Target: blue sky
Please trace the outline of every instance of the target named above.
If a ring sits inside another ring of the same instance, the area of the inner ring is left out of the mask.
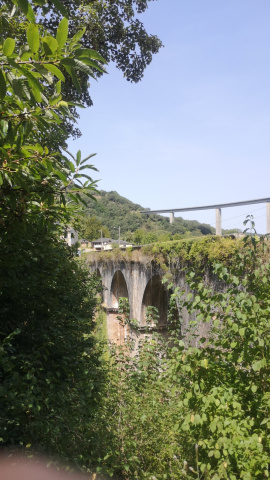
[[[113,65],[108,66],[108,74],[97,82],[91,82],[90,92],[95,106],[81,111],[81,117],[78,123],[83,135],[79,140],[69,142],[69,149],[74,152],[81,148],[83,156],[96,151],[94,162],[100,172],[97,176],[100,188],[108,191],[113,190],[133,201],[151,209],[177,208],[261,198],[270,196],[269,174],[270,136],[270,0],[184,0],[158,0],[149,3],[148,11],[140,17],[149,32],[159,36],[164,45],[159,54],[155,55],[141,82],[137,84],[128,83]],[[236,208],[223,209],[223,228],[241,228],[246,214],[253,213],[258,231],[265,232],[265,206],[261,204]],[[214,225],[215,215],[213,210],[198,212],[190,212],[181,216]]]

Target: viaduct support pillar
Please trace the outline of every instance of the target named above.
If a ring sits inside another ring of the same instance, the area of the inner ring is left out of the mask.
[[[267,202],[266,205],[266,211],[267,227],[267,232],[265,233],[270,234],[270,202]]]
[[[174,212],[171,212],[170,215],[170,223],[171,225],[174,221]]]
[[[216,235],[220,235],[222,234],[221,229],[221,210],[222,209],[218,208],[216,210]]]

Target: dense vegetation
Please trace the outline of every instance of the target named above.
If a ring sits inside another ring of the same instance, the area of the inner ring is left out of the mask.
[[[122,261],[138,261],[148,266],[153,262],[160,264],[166,273],[169,267],[170,272],[186,270],[190,268],[194,268],[198,271],[203,272],[212,268],[216,262],[221,262],[227,267],[235,264],[237,256],[243,248],[243,239],[236,239],[233,237],[209,236],[189,238],[165,242],[157,242],[153,244],[143,246],[138,250],[131,247],[126,250],[115,249],[112,251],[103,251],[98,254],[98,258],[107,263]],[[86,260],[95,261],[96,257],[96,252],[90,252],[86,254]]]
[[[90,199],[86,199],[87,205],[84,212],[84,216],[79,219],[77,226],[82,237],[88,233],[85,227],[86,223],[94,223],[99,222],[99,228],[95,231],[99,235],[102,227],[111,234],[113,238],[117,238],[117,230],[120,225],[122,238],[137,244],[146,244],[161,241],[177,240],[183,237],[197,236],[213,234],[215,230],[210,225],[202,224],[196,221],[185,220],[180,217],[176,218],[173,224],[168,223],[170,218],[155,214],[143,214],[139,212],[146,209],[121,196],[116,192],[110,192],[100,191],[96,198],[96,202]],[[92,232],[89,231],[88,238],[92,240],[91,236]]]
[[[228,260],[229,268],[215,261],[214,256],[208,266],[212,266],[212,273],[224,288],[216,292],[198,275],[203,263],[199,263],[194,271],[190,266],[186,278],[194,294],[183,295],[179,288],[175,289],[170,301],[169,322],[173,327],[168,343],[159,334],[153,334],[141,344],[136,355],[128,355],[127,350],[111,352],[110,376],[95,430],[98,439],[97,448],[93,453],[99,456],[100,469],[111,474],[118,472],[126,479],[187,479],[238,480],[265,479],[269,477],[270,448],[269,437],[269,401],[270,347],[269,343],[270,311],[270,270],[268,241],[248,237],[241,248]],[[196,322],[191,325],[187,338],[181,338],[181,312],[183,308],[196,312],[198,322],[206,322],[210,327],[209,338],[198,338],[196,334]],[[171,273],[168,268],[167,279],[169,288],[173,288]],[[168,254],[177,259],[177,248],[171,248]],[[175,310],[176,304],[180,315],[176,323]],[[130,323],[124,312],[122,321]],[[200,244],[197,251],[207,252]],[[194,241],[193,247],[195,252],[197,243],[207,243]],[[101,439],[98,434],[100,429],[103,433]]]
[[[86,74],[95,76],[94,71],[100,70],[105,60],[94,50],[82,50],[80,40],[85,30],[78,29],[72,37],[68,37],[68,20],[63,16],[53,37],[37,20],[33,8],[46,2],[1,2],[0,77],[0,270],[0,444],[1,448],[43,451],[75,463],[80,457],[81,448],[80,444],[86,421],[93,417],[101,389],[102,368],[95,338],[93,316],[99,282],[95,279],[75,260],[73,251],[67,247],[61,237],[66,226],[74,214],[74,207],[82,201],[81,194],[91,196],[95,191],[95,182],[84,174],[84,168],[96,169],[91,165],[78,153],[74,162],[60,151],[67,137],[67,118],[72,121],[71,107],[64,97],[62,85],[67,74],[76,85],[76,69],[83,69]],[[50,131],[58,144],[56,150],[48,135]]]
[[[164,264],[164,281],[173,289],[170,262],[185,267],[192,294],[184,298],[177,287],[171,297],[169,319],[173,325],[169,344],[157,335],[149,336],[135,355],[107,348],[103,326],[96,328],[92,318],[100,282],[88,274],[61,239],[61,233],[74,216],[74,206],[96,194],[95,181],[83,174],[89,158],[82,159],[80,151],[71,161],[62,151],[69,131],[66,118],[73,124],[72,109],[68,95],[77,87],[80,96],[80,83],[85,75],[94,76],[102,70],[104,61],[100,54],[80,43],[86,29],[72,23],[73,31],[69,34],[66,7],[72,2],[15,0],[1,3],[0,142],[0,311],[1,315],[0,346],[0,448],[13,451],[19,448],[31,454],[40,451],[85,470],[95,469],[130,480],[154,479],[261,480],[269,478],[269,444],[270,290],[269,248],[265,239],[248,238],[242,248],[230,239],[203,238],[198,241],[171,242],[146,248],[145,255],[150,253]],[[197,311],[197,321],[210,323],[209,339],[197,338],[192,324],[189,339],[180,339],[182,307]],[[200,275],[207,263],[225,289],[216,293],[201,280]],[[143,11],[147,1],[118,2],[131,19],[134,5]],[[59,23],[53,12],[56,33],[48,24],[53,4],[64,16]],[[123,230],[136,232],[142,224],[127,223]],[[149,322],[157,320],[157,312],[150,305],[148,314]],[[166,219],[151,215],[147,221],[163,225]],[[130,322],[127,305],[123,299],[123,322]],[[34,13],[40,7],[45,8],[43,22]],[[114,216],[116,207],[107,199],[112,208],[108,216]],[[88,2],[88,7],[94,4],[103,7],[104,2]],[[139,218],[137,205],[133,213],[133,219]],[[113,13],[113,2],[109,2],[109,16]],[[122,220],[129,221],[123,207]],[[67,81],[68,87],[62,90],[62,83]],[[113,221],[120,225],[119,215]]]
[[[30,227],[24,226],[16,229],[16,235],[20,235],[19,239],[9,235],[9,242],[1,242],[1,253],[0,257],[1,277],[0,283],[1,301],[0,311],[1,325],[0,370],[0,415],[1,447],[23,448],[27,447],[31,451],[43,451],[73,462],[80,458],[81,450],[81,438],[87,421],[93,417],[100,396],[101,378],[106,369],[101,364],[96,344],[93,334],[94,324],[92,320],[99,283],[95,278],[89,278],[88,272],[81,267],[64,245],[53,232],[45,232],[43,226],[36,223]]]

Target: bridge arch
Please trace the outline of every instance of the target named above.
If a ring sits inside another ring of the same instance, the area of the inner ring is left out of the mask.
[[[118,304],[119,300],[120,297],[124,297],[129,299],[128,289],[126,280],[123,274],[120,270],[117,270],[114,274],[111,285],[110,293],[111,299],[111,306],[114,308],[118,308]]]
[[[168,298],[168,292],[162,283],[162,277],[159,275],[154,275],[148,282],[145,288],[142,301],[141,310],[141,326],[146,326],[146,307],[153,306],[157,308],[159,312],[159,319],[158,326],[165,326],[167,322]]]

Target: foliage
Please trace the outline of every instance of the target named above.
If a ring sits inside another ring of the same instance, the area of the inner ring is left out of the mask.
[[[269,246],[266,239],[245,238],[245,248],[236,254],[235,263],[228,268],[218,262],[214,267],[214,273],[224,288],[215,291],[204,283],[195,272],[190,271],[187,279],[192,293],[187,296],[176,290],[174,296],[181,311],[184,307],[196,314],[198,322],[207,322],[210,328],[208,338],[197,338],[194,333],[189,336],[189,342],[180,338],[181,331],[174,331],[168,341],[157,334],[140,344],[136,355],[120,354],[112,359],[107,394],[103,399],[101,424],[93,428],[101,428],[105,435],[99,439],[95,454],[101,469],[111,473],[117,472],[127,479],[177,479],[248,480],[255,479],[262,480],[269,477],[270,446],[269,389],[270,347],[269,342],[270,282]]]
[[[236,256],[244,247],[243,240],[236,239],[217,236],[207,236],[200,238],[192,238],[183,240],[164,242],[144,246],[140,248],[126,251],[117,250],[117,251],[102,252],[98,253],[98,258],[107,263],[122,261],[138,261],[146,266],[150,266],[152,261],[159,264],[165,273],[173,275],[187,270],[193,267],[197,271],[211,271],[215,262],[223,262],[226,266],[234,265]],[[87,256],[88,260],[92,262],[96,261],[97,255],[91,252]]]
[[[98,401],[102,375],[102,367],[94,338],[92,317],[99,283],[71,257],[71,253],[54,232],[46,231],[41,223],[21,228],[20,237],[18,228],[13,238],[9,233],[9,242],[1,243],[0,266],[1,275],[0,284],[0,315],[2,319],[0,338],[0,399],[1,409],[0,418],[1,446],[31,447],[34,451],[42,450],[66,460],[79,461],[82,450],[85,424],[93,415]]]
[[[120,324],[124,326],[128,324],[132,331],[137,331],[139,326],[137,320],[135,319],[130,318],[130,308],[128,298],[124,297],[119,297],[118,304],[118,311],[117,320],[118,318]]]
[[[89,75],[93,77],[93,69],[101,69],[100,64],[105,61],[91,49],[87,51],[81,48],[80,40],[82,31],[68,40],[68,20],[64,17],[59,24],[55,38],[38,25],[30,3],[26,2],[27,18],[19,25],[25,32],[27,43],[22,43],[11,38],[1,38],[0,59],[2,70],[0,74],[1,93],[0,98],[1,117],[0,128],[0,152],[1,156],[0,175],[1,194],[0,199],[1,218],[6,225],[15,218],[20,219],[26,216],[33,218],[38,214],[46,220],[53,217],[58,221],[69,211],[65,207],[68,198],[77,204],[81,199],[81,192],[91,197],[97,183],[83,171],[87,168],[96,170],[94,166],[86,163],[92,155],[82,160],[80,150],[73,162],[58,150],[54,151],[48,148],[47,136],[49,132],[62,141],[66,138],[64,119],[71,116],[70,105],[62,98],[61,89],[65,78],[62,72],[64,69],[79,89],[76,71],[81,69]],[[13,11],[6,20],[12,19]],[[18,14],[18,22],[22,17]]]
[[[147,306],[145,310],[145,314],[146,324],[148,328],[154,327],[158,325],[159,317],[159,311],[157,307],[151,306]]]
[[[151,63],[153,54],[157,53],[161,47],[161,41],[154,35],[149,35],[137,16],[147,9],[149,0],[124,0],[119,0],[115,2],[99,0],[86,0],[82,1],[56,0],[52,1],[40,0],[27,1],[9,0],[0,0],[0,10],[1,14],[0,27],[0,33],[5,37],[16,38],[22,46],[26,43],[26,37],[23,25],[25,15],[29,21],[33,21],[35,13],[39,28],[45,31],[47,36],[55,38],[60,21],[63,16],[69,19],[69,32],[71,37],[81,37],[81,46],[83,50],[83,55],[94,49],[100,53],[108,62],[113,61],[123,73],[127,80],[137,82],[142,79],[145,68]],[[74,136],[80,136],[80,132],[74,123],[78,116],[77,107],[81,104],[88,106],[92,106],[92,100],[89,94],[89,73],[84,62],[84,67],[76,62],[76,64],[66,64],[72,72],[70,77],[70,71],[60,68],[62,76],[59,80],[65,81],[61,90],[66,101],[72,102],[72,115],[65,123],[65,130]],[[96,70],[95,60],[98,56],[87,58],[87,66],[95,69],[91,72],[94,79],[106,72],[101,66]],[[17,11],[15,16],[9,16],[14,4],[22,8],[21,13]],[[52,135],[46,141],[57,146],[52,130]],[[56,44],[51,42],[50,45],[54,48]]]
[[[157,244],[150,249],[153,255],[163,261],[168,265],[174,265],[176,269],[189,267],[203,270],[212,266],[217,262],[221,262],[229,266],[230,265],[235,263],[236,255],[244,248],[243,241],[228,237],[212,236],[207,236],[202,238],[190,239]]]
[[[163,242],[187,237],[211,234],[215,231],[210,225],[201,224],[196,221],[183,220],[182,218],[176,218],[173,224],[169,224],[169,219],[163,216],[155,214],[143,214],[139,212],[145,209],[137,204],[136,204],[121,196],[116,192],[110,192],[100,191],[96,196],[97,202],[86,199],[87,205],[85,212],[86,216],[94,216],[105,226],[112,232],[115,226],[121,226],[121,236],[127,240],[136,244],[148,244],[159,241]]]
[[[0,51],[0,106],[1,110],[0,135],[0,308],[1,315],[0,350],[0,416],[1,446],[43,451],[78,464],[86,453],[84,434],[86,422],[94,416],[102,384],[101,358],[94,338],[92,317],[96,301],[97,284],[74,258],[74,253],[60,238],[77,205],[84,201],[81,195],[92,196],[96,182],[84,173],[86,168],[97,170],[87,163],[91,155],[82,160],[80,150],[72,161],[60,150],[67,136],[66,117],[71,117],[70,106],[62,97],[63,71],[78,86],[76,72],[81,69],[90,76],[105,62],[97,52],[82,50],[80,41],[83,31],[68,39],[68,21],[65,17],[60,21],[55,36],[50,35],[37,21],[33,8],[41,2],[14,1],[14,7],[10,9],[10,3],[2,4]],[[50,135],[60,144],[56,150],[51,146]],[[4,33],[13,31],[15,39]]]
[[[162,45],[157,36],[148,34],[143,24],[137,16],[144,12],[148,7],[149,0],[139,0],[111,1],[91,0],[78,1],[61,0],[69,16],[71,34],[74,35],[83,24],[84,28],[83,48],[96,50],[105,58],[108,63],[111,61],[115,63],[117,68],[121,70],[128,81],[137,82],[142,79],[145,68],[152,62],[152,56],[158,52]],[[40,6],[43,16],[42,23],[51,34],[55,34],[60,15],[55,2],[51,2],[48,6]],[[89,106],[92,102],[88,92],[88,86],[84,79],[84,72],[80,72],[80,83],[83,89],[75,97],[76,101],[82,101]],[[74,90],[67,82],[66,91],[69,99],[74,99]]]
[[[74,223],[74,227],[79,234],[81,239],[87,239],[88,241],[92,241],[97,239],[101,237],[106,238],[110,238],[110,232],[107,227],[104,227],[101,223],[96,217],[92,217],[81,215],[76,217],[76,219]]]

